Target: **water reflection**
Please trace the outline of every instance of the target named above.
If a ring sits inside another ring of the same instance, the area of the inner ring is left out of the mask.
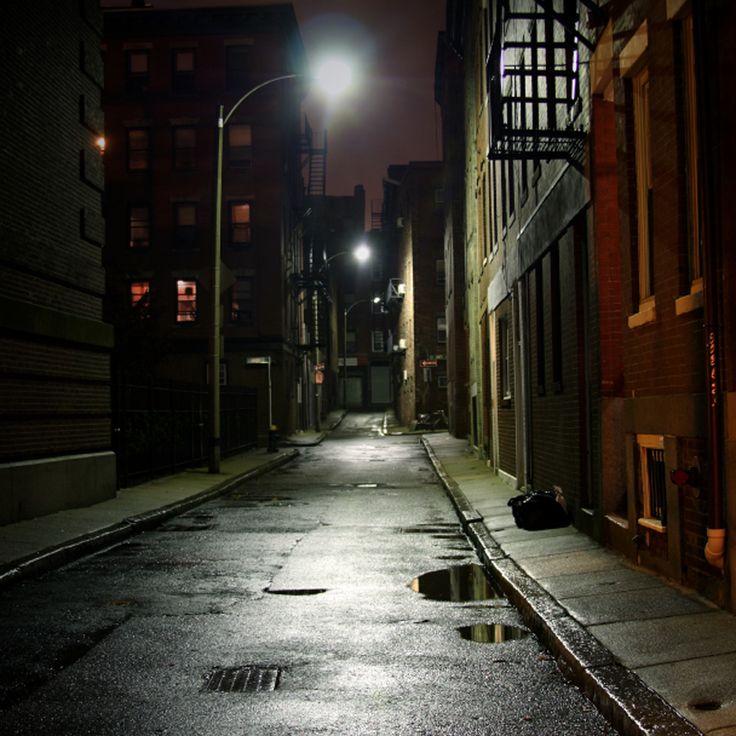
[[[529,636],[531,632],[519,627],[501,624],[475,624],[457,628],[463,639],[481,643],[498,643],[506,641],[523,639]]]
[[[413,579],[410,585],[411,589],[433,600],[459,602],[476,601],[503,598],[503,594],[497,586],[490,581],[481,565],[474,564],[454,565],[442,570],[433,571],[419,576]]]

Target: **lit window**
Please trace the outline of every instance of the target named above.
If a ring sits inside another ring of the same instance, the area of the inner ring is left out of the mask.
[[[149,317],[150,297],[150,282],[146,281],[139,281],[135,282],[131,282],[129,294],[130,298],[130,305],[132,309],[137,316],[145,317]]]
[[[182,249],[191,249],[197,247],[197,209],[195,204],[187,203],[178,203],[174,205],[174,217],[175,221],[174,238],[174,247]]]
[[[194,87],[195,54],[194,50],[188,49],[183,50],[175,50],[173,60],[173,88],[177,91],[191,91]]]
[[[446,320],[445,316],[438,316],[436,319],[436,328],[437,342],[442,344],[446,342],[447,337],[446,328]]]
[[[244,325],[252,326],[255,320],[254,281],[254,277],[238,277],[232,288],[231,317],[231,321]]]
[[[194,169],[196,165],[196,129],[192,127],[178,127],[174,129],[173,139],[174,147],[174,167],[179,170],[186,169]]]
[[[191,322],[196,321],[197,315],[197,286],[196,281],[190,280],[177,280],[177,309],[176,322]]]
[[[230,204],[230,243],[235,246],[243,246],[251,243],[251,211],[249,203],[241,202],[234,202]]]
[[[231,124],[228,129],[228,149],[229,161],[232,166],[238,166],[245,167],[250,165],[252,161],[252,133],[250,125],[242,124]]]
[[[150,137],[148,129],[140,128],[142,129],[129,129],[127,134],[128,148],[128,168],[133,171],[141,171],[148,170],[150,165]]]
[[[135,205],[130,207],[129,214],[129,247],[134,248],[148,247],[150,244],[150,208],[146,205]]]
[[[641,515],[638,519],[638,523],[646,528],[658,531],[665,531],[667,524],[667,491],[666,472],[664,452],[664,437],[659,435],[637,435],[636,439],[639,451],[640,488],[639,509]]]

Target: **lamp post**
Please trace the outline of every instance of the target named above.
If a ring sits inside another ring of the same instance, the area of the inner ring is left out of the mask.
[[[217,124],[217,156],[215,190],[215,225],[211,269],[211,296],[212,304],[209,343],[209,398],[210,428],[208,469],[210,473],[219,473],[221,453],[220,440],[220,381],[219,377],[221,353],[221,302],[220,298],[221,276],[222,177],[224,128],[235,112],[245,100],[263,88],[278,82],[307,76],[303,74],[292,73],[271,78],[255,86],[242,95],[225,115],[223,104],[219,105]],[[350,69],[344,64],[330,59],[323,64],[315,78],[322,90],[331,94],[339,94],[350,84]]]
[[[343,313],[343,409],[347,411],[347,318],[352,309],[361,304],[369,303],[377,304],[382,300],[377,296],[371,299],[364,299],[356,301],[344,308]]]

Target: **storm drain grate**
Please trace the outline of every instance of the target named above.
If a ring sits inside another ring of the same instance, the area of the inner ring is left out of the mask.
[[[245,692],[263,692],[274,691],[280,684],[282,669],[276,666],[264,665],[247,665],[236,667],[215,668],[207,676],[202,690],[232,693]]]

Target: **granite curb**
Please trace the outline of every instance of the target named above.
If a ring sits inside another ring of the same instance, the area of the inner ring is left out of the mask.
[[[566,674],[589,698],[616,729],[626,736],[704,736],[702,732],[648,686],[633,672],[616,661],[614,656],[552,596],[514,562],[499,546],[483,522],[483,518],[472,506],[460,487],[447,472],[428,441],[422,436],[421,442],[455,508],[464,530],[474,544],[483,563],[491,572],[504,593],[519,610],[526,624],[551,651]]]
[[[118,522],[103,528],[36,552],[0,569],[0,590],[24,579],[44,573],[121,541],[137,533],[154,528],[169,519],[224,494],[239,482],[260,476],[292,460],[299,455],[298,450],[294,449],[251,469],[228,478],[207,489],[159,508],[127,517]]]

